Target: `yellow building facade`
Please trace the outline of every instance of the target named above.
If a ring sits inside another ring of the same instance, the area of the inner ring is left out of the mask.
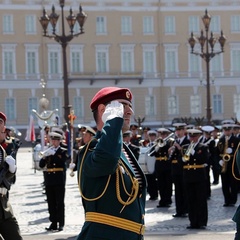
[[[89,107],[91,99],[100,88],[108,86],[127,87],[133,92],[133,107],[136,120],[145,118],[143,125],[155,128],[166,125],[171,125],[173,118],[206,118],[206,110],[207,102],[206,61],[199,56],[191,54],[191,50],[188,40],[192,32],[198,38],[201,33],[201,28],[205,32],[201,17],[205,14],[206,8],[211,17],[209,35],[211,31],[214,37],[219,38],[221,30],[227,38],[224,48],[224,53],[218,54],[211,59],[209,75],[211,108],[212,120],[220,120],[234,118],[240,109],[240,2],[235,0],[224,1],[220,0],[199,1],[185,0],[140,0],[93,0],[81,2],[83,10],[88,16],[84,26],[85,33],[73,38],[67,46],[67,62],[69,101],[77,117],[75,124],[94,125],[92,114]],[[0,27],[0,99],[0,110],[6,113],[8,117],[8,125],[15,126],[20,129],[26,129],[32,109],[36,109],[40,114],[42,110],[38,103],[44,93],[49,101],[49,109],[59,109],[58,113],[60,122],[64,122],[64,98],[62,45],[52,39],[43,36],[43,31],[39,19],[43,13],[43,7],[50,16],[54,4],[56,13],[60,15],[56,29],[56,34],[62,35],[61,20],[61,9],[58,1],[36,0],[0,0],[0,7],[1,22]],[[70,8],[76,15],[79,10],[79,0],[65,0],[64,17],[68,17]],[[220,44],[216,41],[213,52],[221,51]],[[65,33],[69,35],[69,27],[65,19]],[[45,89],[40,85],[41,79],[45,80]],[[200,46],[197,42],[194,51],[200,51]],[[80,31],[76,23],[74,34]],[[52,34],[52,27],[48,26],[48,34]]]

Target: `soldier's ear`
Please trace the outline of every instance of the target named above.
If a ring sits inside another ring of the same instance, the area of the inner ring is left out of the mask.
[[[102,117],[103,112],[104,113],[106,106],[103,104],[99,104],[98,108],[98,112]]]

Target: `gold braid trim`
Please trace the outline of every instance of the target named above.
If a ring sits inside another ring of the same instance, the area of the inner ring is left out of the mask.
[[[239,143],[233,157],[232,170],[233,177],[237,180],[240,180],[240,178],[238,178],[235,174],[234,168],[236,161],[236,157],[238,150],[240,146],[240,143]]]
[[[105,193],[109,184],[111,177],[111,175],[108,176],[108,179],[105,187],[103,191],[98,197],[92,198],[88,198],[83,195],[81,187],[81,179],[82,169],[83,163],[85,159],[86,154],[88,150],[90,143],[95,139],[93,138],[87,145],[86,149],[83,156],[79,171],[79,180],[78,178],[79,186],[79,190],[80,194],[84,200],[91,201],[95,201],[101,198]]]
[[[117,169],[116,172],[116,193],[118,201],[122,204],[123,204],[123,207],[120,212],[121,213],[126,206],[131,204],[132,203],[136,200],[139,188],[139,184],[137,179],[131,176],[131,175],[126,167],[122,162],[123,161],[119,160],[119,164]],[[127,193],[129,192],[127,191],[124,183],[123,174],[121,167],[123,167],[125,171],[130,178],[132,183],[132,188],[131,193]],[[128,201],[123,201],[122,197],[121,199],[120,186],[120,182],[119,175],[120,175],[122,180],[123,186],[125,193],[129,196],[127,200]]]
[[[132,177],[130,173],[126,167],[122,162],[120,159],[119,162],[118,166],[116,170],[116,193],[118,201],[123,205],[123,207],[120,212],[122,212],[124,208],[134,202],[137,197],[139,186],[138,180],[134,177]],[[95,201],[101,198],[105,193],[109,185],[110,179],[111,179],[111,175],[108,176],[108,179],[103,191],[100,195],[94,198],[88,198],[83,195],[81,187],[81,181],[82,167],[90,144],[93,139],[87,144],[87,146],[83,156],[79,171],[79,177],[78,181],[79,185],[79,190],[80,194],[84,200],[91,201]],[[123,176],[122,167],[124,170],[130,178],[132,183],[132,188],[131,193],[128,192],[125,185]],[[123,186],[124,191],[128,196],[128,197],[127,201],[123,201],[121,197],[120,188],[120,175]]]

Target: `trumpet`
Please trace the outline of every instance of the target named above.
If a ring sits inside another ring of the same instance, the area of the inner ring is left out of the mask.
[[[167,141],[175,134],[173,133],[169,134],[166,138],[162,139],[161,137],[155,140],[155,144],[149,148],[150,149],[146,152],[146,154],[147,152],[149,157],[154,151],[155,153],[155,149],[153,149],[153,151],[149,153],[148,153],[150,150],[151,149],[156,147],[157,146],[160,148],[164,147],[167,143]]]
[[[48,156],[56,154],[55,153],[55,149],[54,151],[53,147],[51,147],[49,148],[44,151],[40,151],[38,154],[39,158],[47,157]]]
[[[189,161],[192,150],[194,146],[194,142],[192,141],[189,145],[184,155],[183,156],[183,157],[185,161]]]

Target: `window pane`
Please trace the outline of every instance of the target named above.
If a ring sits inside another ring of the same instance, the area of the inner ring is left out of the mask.
[[[213,113],[217,114],[221,114],[222,112],[222,99],[221,95],[217,94],[216,94],[214,95],[213,96]]]
[[[77,117],[81,118],[83,117],[82,106],[82,98],[80,97],[74,97],[73,107],[74,111],[74,113]]]
[[[154,33],[153,24],[153,17],[149,16],[144,16],[143,19],[143,33],[146,34],[152,34]]]
[[[168,113],[169,115],[176,114],[178,113],[177,104],[177,97],[175,96],[171,96],[169,97],[168,98]]]
[[[200,97],[196,95],[194,96],[190,96],[190,108],[191,114],[199,114],[201,113],[200,102],[201,104],[200,100]]]
[[[154,106],[154,97],[152,96],[147,96],[145,100],[145,112],[147,116],[153,116],[155,115]]]
[[[16,120],[15,111],[16,113],[15,106],[15,99],[11,98],[7,98],[5,104],[5,110],[8,120]]]

